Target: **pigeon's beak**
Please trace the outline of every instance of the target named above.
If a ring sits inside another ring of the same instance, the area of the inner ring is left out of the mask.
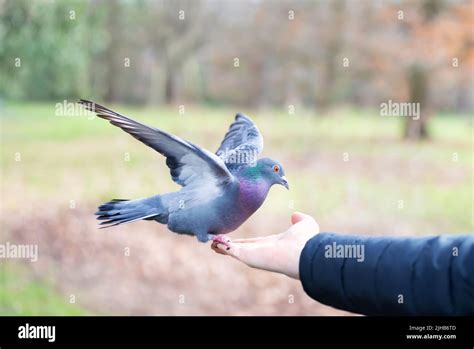
[[[282,176],[281,179],[280,184],[284,186],[285,188],[289,190],[289,184],[287,179],[286,176]]]

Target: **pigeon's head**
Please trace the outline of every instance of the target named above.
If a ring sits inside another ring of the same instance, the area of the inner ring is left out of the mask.
[[[258,159],[257,165],[260,169],[261,175],[272,184],[279,184],[283,186],[289,190],[289,186],[283,167],[280,162],[269,158]]]

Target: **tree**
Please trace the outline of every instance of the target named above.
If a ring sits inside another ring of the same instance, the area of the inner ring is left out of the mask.
[[[184,65],[206,42],[206,34],[208,34],[212,20],[212,13],[209,9],[205,10],[203,2],[199,0],[193,1],[186,0],[184,1],[165,1],[161,3],[155,3],[151,5],[147,20],[148,32],[150,36],[151,49],[154,57],[160,61],[164,78],[164,101],[167,103],[174,103],[177,95],[177,81],[181,70]],[[152,79],[160,79],[158,71],[153,74]],[[157,96],[151,95],[149,101],[155,101]]]

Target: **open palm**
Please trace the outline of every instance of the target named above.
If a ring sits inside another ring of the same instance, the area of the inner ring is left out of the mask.
[[[306,243],[310,238],[319,233],[319,227],[316,221],[310,216],[299,212],[294,212],[291,218],[292,226],[286,231],[282,233],[263,237],[252,238],[246,239],[228,240],[226,244],[215,242],[210,247],[217,253],[230,256],[246,264],[251,267],[284,274],[295,279],[299,279],[299,259],[302,251]]]

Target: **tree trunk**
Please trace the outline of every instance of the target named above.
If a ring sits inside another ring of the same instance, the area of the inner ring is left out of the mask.
[[[415,65],[410,68],[408,72],[409,96],[410,103],[418,103],[419,107],[419,112],[420,114],[418,119],[414,121],[413,116],[405,116],[406,118],[404,133],[404,138],[412,140],[420,140],[429,138],[427,126],[427,122],[431,114],[431,111],[428,105],[428,71],[420,65]]]
[[[336,92],[336,85],[338,74],[338,64],[342,64],[341,57],[339,55],[343,46],[343,37],[341,33],[343,32],[345,19],[346,4],[344,0],[334,0],[331,4],[332,8],[331,13],[333,19],[325,47],[325,53],[323,57],[323,62],[324,68],[319,90],[315,100],[316,104],[316,108],[323,112],[332,104],[334,96]]]
[[[165,90],[165,101],[167,104],[171,104],[175,101],[176,97],[176,84],[175,73],[169,64],[166,68]]]
[[[121,36],[120,31],[121,26],[119,21],[120,15],[120,4],[116,1],[110,1],[107,5],[108,14],[107,23],[107,28],[110,36],[110,40],[105,55],[109,62],[106,75],[106,90],[104,98],[106,102],[114,102],[118,101],[120,84],[118,80],[120,76],[120,70],[123,66],[123,62],[121,59],[119,53]]]

